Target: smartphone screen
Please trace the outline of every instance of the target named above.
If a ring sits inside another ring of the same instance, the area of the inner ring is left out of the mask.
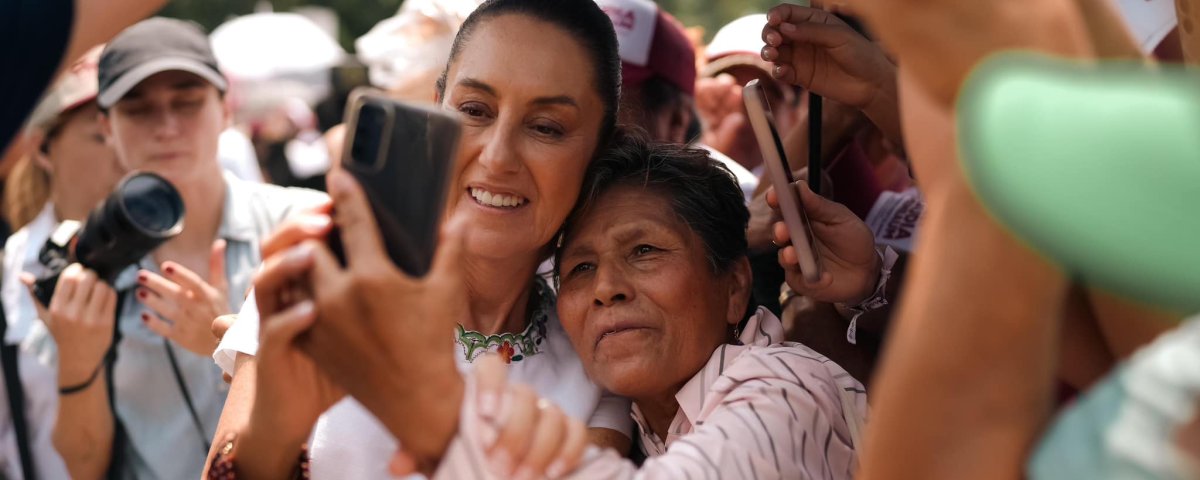
[[[820,262],[806,213],[800,197],[792,185],[795,181],[784,152],[784,148],[763,89],[756,79],[746,85],[743,90],[744,102],[747,108],[748,119],[756,135],[767,171],[778,198],[781,214],[790,234],[791,242],[796,251],[801,272],[808,281],[815,282],[819,280],[821,275]]]
[[[396,101],[372,90],[353,93],[347,108],[347,135],[341,167],[357,179],[369,200],[389,255],[395,264],[409,275],[421,276],[428,272],[435,253],[449,179],[452,172],[461,133],[457,120],[445,113],[435,109]]]

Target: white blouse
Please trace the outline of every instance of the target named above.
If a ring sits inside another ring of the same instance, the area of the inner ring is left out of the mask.
[[[510,382],[527,383],[541,396],[555,402],[565,413],[595,428],[607,428],[631,435],[630,401],[607,393],[587,379],[580,360],[561,325],[556,313],[553,294],[545,284],[539,280],[543,300],[524,335],[503,334],[486,337],[459,329],[457,360],[461,371],[469,370],[468,351],[473,359],[484,350],[501,352],[512,360],[508,373]],[[374,416],[354,399],[347,397],[320,417],[310,439],[310,471],[313,478],[389,478],[388,464],[399,446],[396,440]],[[223,370],[232,374],[237,352],[253,355],[257,352],[259,316],[252,294],[214,353],[214,359]]]

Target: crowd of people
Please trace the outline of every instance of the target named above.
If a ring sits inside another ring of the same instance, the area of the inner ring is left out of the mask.
[[[398,100],[431,104],[457,119],[462,129],[432,269],[415,278],[391,262],[367,192],[342,167],[345,127],[318,120],[319,113],[347,102],[341,87],[323,99],[279,96],[226,73],[206,31],[190,21],[152,16],[165,0],[45,0],[0,6],[0,58],[23,73],[0,78],[0,143],[6,237],[0,292],[4,407],[0,405],[0,478],[469,478],[1200,479],[1200,398],[1200,321],[1200,258],[1182,239],[1200,231],[1200,216],[1188,213],[1200,169],[1198,76],[1185,67],[1200,58],[1196,2],[1049,0],[1029,4],[946,0],[788,3],[734,20],[705,39],[650,0],[410,0],[357,43],[373,85]],[[75,262],[59,270],[47,250],[135,172],[154,174],[173,185],[182,201],[182,230],[117,276]],[[777,192],[741,93],[754,80],[763,86],[794,183]],[[805,272],[780,204],[784,194],[800,199],[820,273]],[[34,293],[57,274],[48,302]]]

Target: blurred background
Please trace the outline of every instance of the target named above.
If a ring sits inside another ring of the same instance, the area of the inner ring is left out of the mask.
[[[381,20],[396,14],[402,2],[394,0],[174,0],[161,12],[163,16],[189,19],[201,23],[209,32],[232,17],[257,12],[297,12],[308,16],[326,19],[330,22],[327,26],[334,29],[331,33],[347,51],[354,52],[354,40],[362,36]],[[711,40],[712,34],[723,25],[746,14],[764,12],[781,0],[658,0],[656,4],[672,14],[688,27],[703,27],[705,41]]]

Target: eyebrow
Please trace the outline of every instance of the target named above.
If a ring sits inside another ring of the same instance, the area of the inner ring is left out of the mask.
[[[530,104],[542,106],[560,105],[573,107],[579,109],[578,102],[572,97],[565,95],[559,95],[555,96],[548,96],[535,98]],[[459,81],[457,85],[464,87],[481,91],[493,97],[499,96],[494,88],[486,83],[477,79],[467,77]]]

